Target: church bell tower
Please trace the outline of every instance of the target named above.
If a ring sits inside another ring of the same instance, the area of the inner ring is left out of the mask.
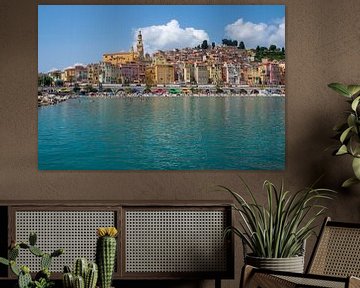
[[[138,58],[141,60],[145,59],[144,58],[144,49],[143,44],[141,31],[139,31],[137,38],[137,50]]]

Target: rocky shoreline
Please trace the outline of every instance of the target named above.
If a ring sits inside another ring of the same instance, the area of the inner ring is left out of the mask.
[[[222,93],[178,93],[174,94],[170,93],[164,93],[160,94],[152,93],[130,93],[120,92],[115,95],[111,93],[103,92],[98,92],[94,93],[89,93],[84,95],[74,94],[65,94],[67,95],[44,93],[38,96],[38,107],[54,105],[61,103],[70,99],[75,99],[80,97],[87,98],[139,98],[162,97],[226,97],[230,96],[235,97],[285,97],[285,94],[260,94],[262,93],[254,94],[244,94]]]
[[[46,94],[38,95],[38,107],[53,105],[72,99],[77,98],[78,96],[74,94],[68,95],[60,95],[52,94],[44,93]]]

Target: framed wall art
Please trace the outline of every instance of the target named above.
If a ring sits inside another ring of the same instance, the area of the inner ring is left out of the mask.
[[[38,169],[43,170],[283,170],[285,165],[285,5],[38,5]]]

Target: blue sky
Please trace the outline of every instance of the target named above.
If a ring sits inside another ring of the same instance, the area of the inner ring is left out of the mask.
[[[109,52],[128,51],[134,43],[137,32],[142,30],[145,48],[145,52],[151,53],[159,49],[169,49],[198,46],[204,40],[211,42],[220,43],[223,38],[243,41],[248,48],[273,44],[283,48],[285,44],[285,5],[279,5],[38,5],[38,71],[45,72],[55,68],[60,69],[79,63],[87,64],[100,61],[103,53]]]

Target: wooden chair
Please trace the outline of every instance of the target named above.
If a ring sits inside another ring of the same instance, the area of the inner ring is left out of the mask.
[[[330,218],[326,218],[323,225],[305,274],[286,272],[282,272],[260,269],[247,265],[243,268],[240,287],[245,288],[268,288],[283,287],[287,288],[294,287],[314,287],[351,288],[360,287],[360,248],[360,224],[351,223],[333,222]]]

